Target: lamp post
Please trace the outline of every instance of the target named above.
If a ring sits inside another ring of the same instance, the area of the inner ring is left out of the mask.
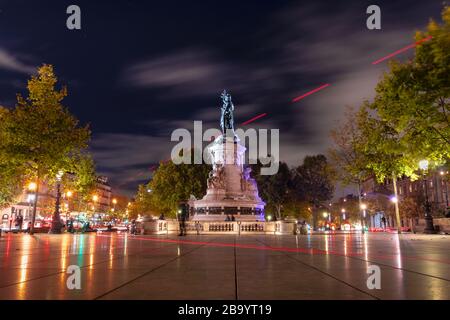
[[[115,198],[112,199],[113,207],[112,212],[115,212],[117,201],[117,199]]]
[[[65,198],[67,199],[66,208],[67,206],[66,219],[68,219],[69,218],[71,210],[70,202],[70,198],[73,196],[73,192],[69,190],[65,192]]]
[[[63,175],[63,171],[59,171],[56,176],[56,193],[55,210],[53,215],[51,227],[49,231],[49,234],[59,234],[61,233],[62,225],[60,219],[60,212],[61,184],[61,180]]]
[[[362,215],[361,224],[362,229],[362,233],[365,233],[365,225],[366,213],[367,205],[363,203],[364,204],[361,204]]]
[[[419,162],[419,166],[422,171],[425,190],[425,219],[426,225],[424,231],[424,233],[430,234],[435,233],[434,225],[433,224],[433,219],[431,213],[431,206],[428,199],[428,193],[427,180],[426,176],[428,168],[429,163],[428,160],[422,160]]]
[[[346,212],[345,208],[343,208],[341,209],[342,215],[342,220],[345,221],[346,219]]]
[[[92,208],[93,212],[93,216],[95,216],[95,213],[97,205],[98,197],[97,195],[93,195],[92,198],[93,202],[93,206]]]
[[[29,208],[29,214],[31,214],[31,222],[30,231],[29,229],[30,234],[33,234],[34,224],[35,219],[34,210],[31,213],[31,208],[32,204],[35,205],[37,205],[36,201],[37,191],[38,188],[37,183],[33,182],[30,182],[27,187],[30,192],[33,192],[28,196]]]

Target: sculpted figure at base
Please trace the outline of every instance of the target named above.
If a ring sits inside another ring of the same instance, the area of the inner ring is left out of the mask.
[[[219,165],[217,165],[214,170],[213,170],[209,173],[209,177],[207,181],[208,188],[211,189],[221,189],[225,188],[224,174],[224,170],[223,166]]]

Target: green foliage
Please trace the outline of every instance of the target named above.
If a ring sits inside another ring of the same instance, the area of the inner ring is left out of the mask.
[[[416,32],[416,42],[431,35],[432,39],[416,46],[415,57],[407,63],[394,62],[390,63],[390,69],[376,87],[377,96],[372,106],[378,113],[381,119],[388,122],[400,134],[400,139],[409,148],[408,153],[439,162],[447,160],[450,154],[450,26],[450,7],[445,7],[442,13],[443,24],[439,24],[431,20],[425,32]]]
[[[334,143],[334,145],[329,151],[331,162],[337,177],[344,185],[354,184],[359,185],[369,174],[366,164],[366,160],[363,153],[359,152],[356,147],[358,145],[364,145],[368,143],[367,136],[363,133],[358,125],[356,113],[354,109],[350,107],[347,107],[344,120],[339,126],[331,131],[330,135]]]
[[[259,194],[266,203],[266,212],[275,212],[277,219],[281,218],[283,205],[291,201],[292,175],[291,171],[286,163],[280,162],[278,172],[273,175],[261,175],[259,174],[255,175],[256,180],[259,187]]]
[[[152,179],[147,185],[140,185],[132,211],[134,215],[141,214],[158,214],[162,213],[167,217],[175,217],[177,207],[180,201],[188,200],[192,194],[197,198],[203,197],[206,193],[208,176],[211,166],[204,164],[181,164],[177,165],[171,161],[161,162]]]
[[[7,122],[11,121],[11,112],[7,109],[0,106],[0,208],[8,205],[21,193],[20,183],[23,178],[23,173],[19,167],[14,165],[12,161],[5,152],[8,133],[6,131]]]
[[[154,198],[150,190],[151,190],[149,184],[145,185],[138,185],[138,191],[135,197],[135,200],[129,209],[129,217],[133,219],[137,218],[139,214],[144,215],[150,215],[157,216],[159,212],[154,203]]]
[[[67,94],[66,88],[56,89],[57,79],[51,65],[43,65],[38,70],[37,75],[32,76],[27,85],[28,93],[27,97],[17,94],[17,106],[9,111],[1,110],[2,123],[0,127],[1,142],[0,147],[0,164],[2,176],[8,175],[11,179],[7,179],[8,183],[17,184],[9,186],[9,190],[15,190],[20,187],[25,179],[40,181],[44,180],[51,184],[59,171],[72,172],[85,161],[82,152],[87,146],[90,135],[89,127],[80,127],[78,121],[61,102]],[[86,184],[82,180],[86,178],[80,177],[80,185]]]
[[[74,191],[80,195],[86,200],[90,197],[93,189],[94,189],[96,182],[95,166],[92,157],[88,154],[78,154],[71,159],[70,164],[69,171],[73,173],[75,177],[73,181]]]
[[[363,143],[356,143],[354,146],[358,153],[362,154],[366,168],[370,170],[375,176],[378,182],[382,182],[386,179],[404,176],[411,177],[413,181],[418,178],[415,172],[418,165],[418,159],[409,153],[409,146],[402,140],[399,132],[387,121],[383,120],[371,115],[368,111],[369,104],[367,101],[365,105],[360,109],[357,115],[357,124],[362,133],[368,140]]]
[[[313,156],[306,156],[304,159],[303,164],[296,168],[295,188],[300,197],[302,197],[309,203],[315,207],[319,207],[322,203],[331,199],[333,195],[334,189],[333,181],[335,174],[324,155],[317,155]]]

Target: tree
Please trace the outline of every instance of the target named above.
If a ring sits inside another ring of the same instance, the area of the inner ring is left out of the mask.
[[[361,192],[361,186],[364,179],[368,177],[369,173],[366,164],[364,153],[358,152],[356,145],[363,145],[367,143],[367,137],[357,125],[356,113],[354,109],[350,107],[347,107],[344,120],[339,126],[331,131],[330,135],[334,143],[334,147],[330,148],[329,152],[334,170],[339,180],[345,185],[356,185],[358,194],[358,212],[360,212],[362,203]],[[362,216],[360,213],[360,220]]]
[[[64,176],[63,184],[66,189],[75,192],[76,194],[77,203],[74,203],[74,211],[84,211],[88,202],[91,200],[92,192],[95,189],[96,181],[95,165],[91,156],[86,153],[79,153],[74,156],[67,170],[70,174]]]
[[[151,180],[146,186],[140,186],[133,207],[134,214],[139,210],[143,211],[139,213],[152,212],[158,212],[170,217],[175,217],[177,208],[180,201],[189,200],[191,195],[200,198],[206,194],[208,176],[211,166],[206,164],[174,164],[172,161],[160,162],[160,163]],[[151,189],[151,193],[146,191]]]
[[[367,136],[367,140],[363,143],[354,145],[357,151],[363,154],[366,168],[369,169],[380,183],[388,179],[392,179],[395,199],[395,208],[397,224],[399,234],[401,231],[401,225],[399,208],[398,203],[397,180],[400,177],[405,176],[409,177],[413,180],[418,179],[415,171],[417,167],[417,160],[409,151],[409,146],[405,145],[404,141],[401,139],[402,133],[398,132],[389,122],[381,119],[375,115],[370,115],[368,111],[370,104],[367,101],[359,111],[357,115],[357,124],[363,135]]]
[[[4,129],[6,141],[2,142],[2,158],[9,158],[8,162],[23,176],[35,180],[38,186],[41,181],[45,180],[49,183],[54,182],[58,171],[69,172],[78,158],[77,156],[86,148],[90,135],[88,127],[80,127],[78,121],[61,102],[67,94],[67,90],[64,86],[61,90],[56,90],[57,79],[51,65],[42,65],[38,70],[38,74],[32,76],[27,85],[28,97],[17,94],[17,104],[10,114],[11,121],[6,121]],[[38,191],[37,189],[33,208],[32,229],[34,226],[34,220],[38,199]]]
[[[254,175],[258,185],[259,192],[262,198],[266,203],[266,212],[273,210],[277,219],[281,219],[283,206],[292,201],[292,192],[290,192],[292,187],[292,175],[291,171],[286,163],[280,161],[278,173],[271,175],[261,175],[258,173]]]
[[[376,87],[377,94],[373,106],[381,118],[402,134],[400,138],[409,148],[410,152],[438,162],[448,160],[450,153],[450,29],[450,7],[446,6],[442,12],[443,23],[439,24],[431,20],[425,32],[417,32],[415,37],[417,42],[431,36],[432,38],[428,41],[423,42],[416,47],[414,58],[406,63],[394,62],[390,63],[390,69]]]
[[[137,193],[135,197],[135,201],[131,205],[129,209],[129,217],[133,219],[137,218],[139,214],[144,215],[158,215],[158,209],[153,201],[154,197],[152,193],[154,191],[150,188],[149,184],[144,185],[144,184],[139,185]]]
[[[317,210],[321,207],[324,202],[328,201],[333,197],[334,187],[333,181],[334,173],[328,162],[326,157],[323,155],[316,155],[314,156],[306,156],[304,159],[303,164],[297,167],[294,179],[294,186],[296,194],[296,198],[299,199],[304,198],[313,208],[313,224],[315,230],[317,226]]]

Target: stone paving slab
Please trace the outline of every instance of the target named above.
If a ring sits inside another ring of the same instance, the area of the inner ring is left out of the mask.
[[[49,235],[45,234],[29,235],[7,234],[0,237],[0,299],[188,299],[346,299],[450,299],[450,237],[439,235],[389,234],[377,233],[373,234],[330,234],[301,236],[251,235],[215,235],[178,237],[174,235],[132,236],[124,234]],[[66,270],[69,265],[79,265],[81,273],[81,289],[68,290],[66,283],[68,276]],[[381,290],[367,288],[368,265],[379,265],[381,272]]]

